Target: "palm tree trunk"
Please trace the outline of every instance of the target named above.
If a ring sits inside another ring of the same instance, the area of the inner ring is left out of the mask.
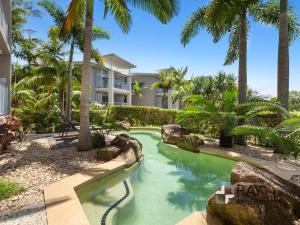
[[[238,90],[239,104],[245,103],[246,102],[247,88],[247,28],[246,15],[246,11],[245,11],[241,14],[240,19],[240,28],[241,26],[240,33],[239,52],[239,66],[238,85]]]
[[[288,106],[289,94],[289,55],[288,34],[288,18],[287,14],[288,0],[281,0],[280,3],[280,15],[279,36],[278,58],[277,84],[277,97],[279,101],[280,101],[284,108],[288,110],[289,104]]]
[[[239,66],[238,87],[238,98],[239,104],[242,104],[246,102],[247,92],[247,24],[246,11],[243,11],[241,15],[240,16],[240,22],[239,53]],[[236,143],[240,145],[246,145],[246,140],[244,136],[237,136],[236,139]],[[244,121],[239,121],[239,125],[243,125]]]
[[[79,141],[77,146],[78,150],[89,150],[92,146],[91,135],[90,131],[89,110],[89,71],[91,55],[92,44],[91,43],[92,35],[93,17],[91,13],[90,14],[87,9],[86,12],[85,30],[84,37],[84,52],[82,70],[81,89],[80,112],[80,122]]]
[[[72,112],[72,98],[71,94],[72,84],[72,71],[73,57],[75,44],[74,42],[74,38],[72,38],[70,48],[70,52],[68,66],[68,74],[67,83],[66,100],[67,100],[66,103],[67,117],[71,122]]]

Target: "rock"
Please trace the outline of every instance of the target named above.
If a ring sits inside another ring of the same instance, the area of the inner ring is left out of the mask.
[[[219,195],[212,196],[208,203],[207,212],[215,216],[216,216],[226,224],[239,225],[250,225],[254,224],[271,225],[293,225],[295,220],[296,221],[300,219],[300,187],[291,182],[282,179],[265,170],[252,167],[246,163],[238,163],[234,168],[231,175],[231,181],[232,185],[226,189],[226,193],[229,191],[235,195],[230,200],[228,204],[217,204],[216,201]]]
[[[124,130],[129,131],[131,127],[131,124],[127,121],[119,121],[121,122],[116,122],[116,125],[120,127],[120,128]]]
[[[120,160],[125,161],[126,165],[128,167],[139,161],[139,160],[142,156],[142,144],[136,139],[131,137],[126,134],[119,134],[111,143],[111,145],[114,145],[121,149],[121,153],[117,160]]]
[[[165,143],[172,144],[187,150],[195,152],[199,152],[199,147],[204,144],[203,140],[197,136],[189,134],[189,132],[184,128],[178,125],[171,124],[169,125],[165,125],[163,126],[161,131],[162,135],[162,138]]]
[[[121,149],[119,147],[115,146],[111,146],[113,145],[110,146],[106,146],[102,148],[97,151],[97,160],[104,161],[109,161],[117,157],[118,157],[121,152]]]

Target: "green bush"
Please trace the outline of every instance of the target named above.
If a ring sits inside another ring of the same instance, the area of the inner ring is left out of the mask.
[[[107,112],[106,110],[91,110],[90,113],[90,123],[95,125],[99,125],[99,126],[104,124]],[[73,110],[72,113],[72,120],[79,122],[80,122],[80,111],[78,110]]]
[[[142,126],[148,125],[159,126],[166,124],[168,124],[175,123],[177,115],[180,111],[176,110],[157,108],[159,107],[154,107],[132,106],[113,106],[109,111],[108,116],[108,120],[112,122],[117,121],[127,120],[129,122],[133,125]]]
[[[100,131],[95,131],[94,133],[93,131],[91,135],[93,147],[102,147],[106,145],[104,144],[106,144],[104,135],[99,132]]]
[[[24,190],[25,190],[20,184],[13,182],[7,180],[1,177],[0,178],[0,200],[2,200],[6,199],[23,191]]]
[[[46,110],[36,111],[28,109],[18,108],[13,108],[12,113],[14,115],[20,118],[24,127],[24,129],[31,129],[37,132],[37,133],[52,132],[53,124],[56,128],[59,126],[60,120],[60,116],[59,109],[55,109],[47,111]]]

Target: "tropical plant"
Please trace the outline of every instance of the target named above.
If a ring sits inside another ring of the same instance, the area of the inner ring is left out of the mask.
[[[173,94],[172,99],[173,97],[173,103],[178,102],[178,103],[182,101],[187,95],[190,90],[190,88],[191,86],[189,81],[185,80],[187,72],[188,72],[188,67],[180,68],[177,69],[173,67],[171,67],[170,70],[172,81],[173,87]]]
[[[245,125],[234,128],[231,132],[232,135],[240,135],[255,136],[261,138],[267,138],[275,148],[275,152],[286,153],[284,154],[293,153],[296,158],[300,151],[300,117],[297,118],[290,118],[285,120],[274,128],[259,126],[253,126]]]
[[[247,45],[248,31],[250,27],[250,21],[247,17],[251,16],[254,21],[265,24],[270,24],[276,27],[279,25],[279,4],[275,1],[264,2],[260,0],[246,0],[242,1],[238,0],[230,1],[226,1],[226,5],[223,1],[213,0],[207,5],[199,8],[194,12],[182,31],[181,38],[181,43],[184,45],[188,44],[193,37],[197,35],[200,29],[204,29],[213,36],[214,42],[218,42],[225,34],[229,33],[229,46],[224,64],[229,65],[239,59],[238,90],[240,104],[246,102],[247,88]],[[289,35],[291,40],[295,38],[299,33],[297,21],[292,11],[289,12]],[[286,28],[288,27],[286,18]],[[287,30],[284,34],[287,35]]]
[[[232,89],[233,90],[228,90],[223,93],[221,101],[215,102],[208,100],[203,96],[197,95],[192,96],[187,99],[187,107],[183,111],[178,117],[178,122],[192,129],[199,127],[204,123],[214,126],[217,130],[219,134],[221,147],[232,147],[233,143],[233,137],[230,132],[234,128],[238,125],[241,120],[243,120],[248,123],[251,123],[252,121],[256,121],[256,117],[261,113],[268,114],[272,114],[277,113],[285,118],[289,116],[288,112],[282,107],[277,103],[272,102],[268,101],[260,102],[250,102],[242,104],[238,104],[237,98],[238,98],[236,90]]]
[[[158,75],[160,79],[152,84],[151,89],[155,89],[157,88],[162,90],[163,94],[163,100],[162,104],[163,108],[168,108],[168,102],[167,104],[168,99],[167,95],[168,93],[172,88],[173,83],[173,79],[171,75],[170,69],[166,69],[168,70],[164,70],[160,71]]]
[[[72,104],[71,94],[72,90],[72,72],[74,48],[78,48],[83,52],[84,28],[84,14],[83,12],[84,8],[81,8],[82,12],[79,14],[80,18],[77,25],[73,27],[71,31],[60,37],[64,41],[70,45],[68,66],[67,73],[68,73],[66,97],[66,114],[70,121],[71,120]],[[63,9],[52,0],[40,0],[39,5],[41,6],[52,16],[56,26],[61,27],[65,19],[65,15]],[[109,39],[110,37],[109,33],[102,28],[97,26],[93,26],[92,31],[92,41],[99,39]],[[97,49],[92,49],[91,54],[91,58],[95,60],[97,63],[102,64],[101,55]]]
[[[132,93],[140,100],[143,95],[143,92],[145,88],[146,88],[144,83],[142,82],[138,82],[140,81],[135,80],[133,84],[132,82]]]
[[[20,52],[19,44],[25,45],[24,41],[26,41],[26,38],[24,37],[24,33],[22,29],[27,22],[27,18],[30,16],[40,17],[40,11],[36,10],[33,5],[32,1],[28,0],[12,0],[11,4],[12,12],[12,33],[11,31],[12,39],[12,51],[15,56],[18,57],[14,54],[16,54]]]
[[[237,84],[236,83],[236,79],[234,75],[232,74],[227,74],[223,72],[219,72],[214,76],[200,76],[192,78],[191,82],[193,86],[192,87],[192,94],[195,95],[200,95],[205,97],[213,102],[220,101],[225,91],[229,89],[236,89]]]
[[[91,57],[92,45],[91,41],[92,39],[92,32],[94,8],[94,0],[71,0],[68,10],[61,32],[63,34],[70,32],[75,25],[77,24],[80,17],[81,8],[85,8],[85,22],[84,43],[83,47],[84,51],[82,71],[82,77],[81,94],[80,109],[81,113],[80,120],[80,127],[78,149],[81,150],[89,150],[92,146],[89,124],[89,66]],[[131,16],[129,8],[129,5],[143,10],[152,14],[163,23],[167,23],[177,12],[178,8],[178,4],[176,0],[147,1],[145,0],[133,0],[129,1],[121,0],[115,0],[113,1],[103,1],[104,5],[104,18],[110,12],[122,30],[124,32],[128,32],[131,24]]]
[[[296,111],[300,112],[300,91],[290,91],[289,96],[289,107],[290,111]]]

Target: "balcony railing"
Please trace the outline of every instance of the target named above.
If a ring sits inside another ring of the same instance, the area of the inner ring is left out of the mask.
[[[130,90],[129,84],[123,81],[121,81],[117,79],[115,79],[114,86],[116,88],[126,90]]]

